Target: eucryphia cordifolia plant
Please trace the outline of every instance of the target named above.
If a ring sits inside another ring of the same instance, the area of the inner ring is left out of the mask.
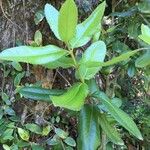
[[[100,91],[95,81],[94,77],[96,73],[100,71],[102,67],[109,66],[119,62],[125,60],[129,59],[130,57],[138,52],[138,50],[130,51],[112,59],[108,61],[104,62],[106,54],[106,46],[104,42],[98,40],[99,38],[95,38],[101,31],[101,22],[104,12],[106,4],[104,0],[92,13],[88,18],[81,23],[78,24],[78,12],[76,4],[73,0],[66,0],[58,12],[51,4],[46,4],[44,10],[46,19],[56,38],[64,42],[66,46],[66,49],[53,45],[49,45],[36,47],[30,46],[21,46],[7,49],[0,53],[0,59],[3,60],[28,63],[35,65],[41,65],[44,67],[51,69],[55,69],[59,67],[66,68],[73,67],[76,71],[75,75],[78,82],[73,84],[67,91],[63,91],[52,89],[49,90],[40,88],[30,87],[22,87],[19,91],[24,97],[31,98],[38,100],[44,100],[51,103],[51,102],[56,106],[57,106],[75,111],[80,111],[79,118],[79,126],[78,149],[91,150],[96,150],[100,146],[102,137],[101,133],[107,134],[108,140],[118,145],[123,145],[124,143],[114,125],[110,120],[110,116],[114,118],[117,122],[130,132],[133,135],[142,141],[142,136],[136,125],[132,119],[123,111],[115,104],[113,103],[111,98],[109,98],[105,92]],[[88,43],[90,41],[94,42],[86,49],[81,58],[77,57],[75,54],[76,49]],[[91,99],[90,104],[85,104],[87,97]]]

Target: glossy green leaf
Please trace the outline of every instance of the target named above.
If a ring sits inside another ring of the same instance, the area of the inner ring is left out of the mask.
[[[105,106],[109,112],[115,119],[118,122],[131,133],[138,138],[138,139],[143,140],[142,136],[139,130],[136,125],[132,119],[133,118],[130,118],[128,114],[127,114],[116,106],[115,104],[111,103],[111,101],[106,94],[102,92],[97,92],[99,93],[95,94],[95,98],[99,99]]]
[[[128,59],[132,56],[136,54],[138,51],[139,53],[139,50],[135,50],[133,51],[127,52],[123,54],[120,55],[120,56],[112,58],[111,60],[105,62],[99,63],[101,62],[92,61],[94,62],[88,62],[87,65],[89,67],[95,67],[102,66],[100,67],[113,65],[122,61],[124,61]]]
[[[135,63],[136,67],[142,68],[147,66],[150,65],[150,50],[147,50],[144,54],[137,59]]]
[[[19,89],[18,92],[19,93],[25,97],[26,98],[28,98],[34,100],[38,100],[42,101],[51,102],[50,97],[49,99],[50,94],[51,96],[54,95],[60,95],[64,93],[64,92],[63,90],[51,89],[46,89],[38,87],[23,87]]]
[[[78,111],[79,111],[84,104],[85,99],[88,93],[88,86],[84,83],[78,83],[74,84],[71,88],[69,88],[67,92],[62,95],[58,96],[50,96],[50,98],[55,106],[63,107],[71,110]]]
[[[118,145],[124,145],[124,143],[120,137],[120,136],[116,129],[110,125],[110,122],[109,122],[104,114],[100,114],[99,117],[99,122],[102,129],[106,134],[110,140],[114,143]]]
[[[54,62],[45,64],[43,66],[50,69],[54,69],[60,67],[65,68],[69,68],[74,66],[74,62],[73,62],[72,58],[68,57],[63,57],[59,59]]]
[[[89,79],[93,78],[96,73],[100,70],[100,66],[95,67],[91,67],[89,68],[85,65],[91,62],[95,61],[100,63],[103,62],[106,54],[106,46],[104,42],[103,41],[99,41],[94,43],[84,52],[84,53],[80,63],[79,69],[79,73],[81,77],[82,75],[82,78],[89,80]]]
[[[56,61],[58,59],[67,54],[67,51],[60,48],[56,46],[52,45],[46,45],[48,46],[38,47],[26,46],[22,46],[11,48],[5,50],[0,53],[0,60],[14,61],[18,62],[22,62],[34,64],[44,64]]]
[[[138,36],[140,37],[139,38],[148,44],[150,44],[150,28],[147,26],[143,24],[141,26],[141,30],[142,34]]]
[[[18,133],[22,140],[27,141],[29,140],[29,132],[21,128],[18,128]]]
[[[78,139],[78,143],[77,145],[79,150],[96,150],[100,144],[100,131],[98,121],[98,116],[97,112],[94,108],[94,107],[89,105],[85,105],[82,109],[80,113],[79,120],[78,135],[79,133]]]
[[[72,39],[70,43],[73,48],[78,47],[80,47],[86,44],[97,31],[101,31],[100,26],[101,28],[101,22],[104,12],[106,4],[105,1],[99,5],[86,20],[81,23],[77,25],[77,29],[76,36]]]
[[[60,40],[60,37],[58,31],[58,18],[59,14],[58,10],[55,9],[52,5],[48,4],[46,4],[44,10],[45,16],[48,23],[51,29],[57,38]]]
[[[75,3],[74,0],[66,0],[64,4],[62,6],[60,10],[60,13],[58,19],[58,26],[59,34],[61,38],[61,40],[62,40],[67,43],[72,39],[76,32],[76,28],[78,17],[78,11]]]
[[[26,129],[34,133],[38,134],[42,134],[42,130],[41,127],[36,124],[30,123],[26,123],[28,124],[25,124]]]

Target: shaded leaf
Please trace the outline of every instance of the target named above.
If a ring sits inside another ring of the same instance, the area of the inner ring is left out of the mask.
[[[48,97],[51,95],[60,95],[64,93],[64,92],[63,90],[51,89],[50,90],[38,87],[24,87],[20,88],[18,92],[24,96],[25,98],[29,98],[34,100],[38,100],[42,101],[51,102],[50,98]]]
[[[63,141],[68,145],[74,147],[76,146],[76,143],[74,139],[70,137],[68,137]]]
[[[132,119],[133,118],[130,118],[128,114],[127,114],[116,106],[115,104],[111,103],[111,101],[106,94],[102,92],[97,92],[99,93],[95,94],[95,97],[101,101],[105,106],[109,112],[115,119],[118,122],[131,133],[138,138],[138,139],[143,140],[142,136],[139,130],[136,125]]]
[[[98,116],[97,112],[94,108],[94,107],[89,105],[85,105],[82,109],[80,113],[79,120],[79,124],[78,131],[79,135],[78,139],[78,143],[77,145],[79,150],[94,150],[92,149],[96,150],[100,144],[100,131],[98,123]]]
[[[136,67],[141,68],[145,67],[149,65],[150,65],[150,50],[147,50],[143,55],[138,58],[135,62]]]
[[[28,124],[25,124],[26,129],[27,129],[32,132],[38,134],[42,134],[42,130],[41,127],[36,124],[30,123],[26,123]]]
[[[118,145],[124,145],[124,143],[120,137],[120,136],[116,129],[110,125],[110,122],[109,122],[104,114],[100,114],[99,117],[99,122],[103,131],[105,132],[108,137],[111,141],[112,142]]]
[[[55,132],[60,138],[65,139],[67,138],[68,134],[68,133],[63,130],[59,128],[55,128]]]

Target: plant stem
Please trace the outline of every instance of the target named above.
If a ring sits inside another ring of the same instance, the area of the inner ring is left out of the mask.
[[[70,54],[72,58],[76,68],[78,68],[77,62],[73,53],[73,50],[71,50]]]

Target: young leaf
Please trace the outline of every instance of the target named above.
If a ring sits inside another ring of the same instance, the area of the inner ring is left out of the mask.
[[[144,54],[137,59],[135,63],[136,67],[142,68],[147,66],[150,65],[150,50],[148,50],[144,53],[146,54]]]
[[[80,113],[79,120],[79,124],[78,131],[79,135],[78,140],[78,149],[81,150],[96,150],[100,144],[100,131],[98,123],[98,116],[97,112],[94,108],[94,107],[89,105],[85,105],[82,109]]]
[[[143,140],[142,136],[139,130],[136,125],[132,119],[133,118],[130,118],[128,114],[127,114],[116,106],[115,104],[111,103],[111,101],[106,94],[102,92],[99,92],[93,96],[96,96],[94,97],[100,100],[105,106],[109,112],[115,119],[118,122],[131,133],[138,138],[138,139]]]
[[[70,43],[73,48],[80,47],[86,44],[97,31],[99,32],[101,29],[100,30],[101,25],[101,21],[103,16],[106,4],[105,0],[104,2],[99,5],[92,13],[87,19],[80,24],[77,25],[77,29],[76,29],[77,31],[76,36],[72,39]]]
[[[58,18],[59,14],[58,10],[55,9],[52,5],[48,4],[46,4],[44,10],[45,16],[48,23],[51,29],[57,38],[60,40],[60,37],[58,31]]]
[[[76,28],[78,17],[78,11],[75,3],[74,0],[66,0],[64,4],[62,6],[60,10],[60,12],[58,22],[58,26],[59,34],[62,40],[67,43],[72,39],[76,32]]]
[[[100,114],[99,117],[99,122],[103,131],[104,131],[110,140],[114,143],[118,145],[124,145],[124,143],[120,137],[120,136],[116,129],[110,125],[110,122],[109,122],[104,114]]]
[[[60,48],[56,46],[52,45],[46,45],[48,46],[41,47],[23,46],[16,47],[7,49],[1,52],[0,55],[0,59],[3,60],[11,61],[22,62],[34,64],[45,64],[51,62],[53,62],[62,57],[66,55],[67,53],[67,51]]]
[[[25,141],[28,141],[29,139],[29,135],[28,131],[25,130],[21,128],[18,128],[18,133],[21,138]]]
[[[78,111],[79,111],[84,104],[85,99],[88,93],[88,86],[84,83],[77,83],[70,88],[69,89],[67,92],[62,95],[58,96],[50,96],[50,98],[55,106],[63,107],[71,110]]]
[[[49,99],[50,94],[51,96],[53,95],[57,96],[55,95],[60,95],[64,93],[64,92],[63,90],[51,89],[46,89],[38,87],[21,87],[18,91],[18,93],[22,94],[25,98],[33,99],[34,100],[38,100],[42,101],[51,102],[50,97]]]
[[[83,78],[88,80],[94,77],[95,74],[100,70],[100,66],[94,67],[90,67],[89,69],[86,65],[86,64],[94,61],[102,63],[100,62],[103,62],[106,54],[106,46],[104,42],[103,41],[99,41],[94,43],[85,51],[86,52],[82,55],[84,56],[82,57],[79,69],[79,73]]]

